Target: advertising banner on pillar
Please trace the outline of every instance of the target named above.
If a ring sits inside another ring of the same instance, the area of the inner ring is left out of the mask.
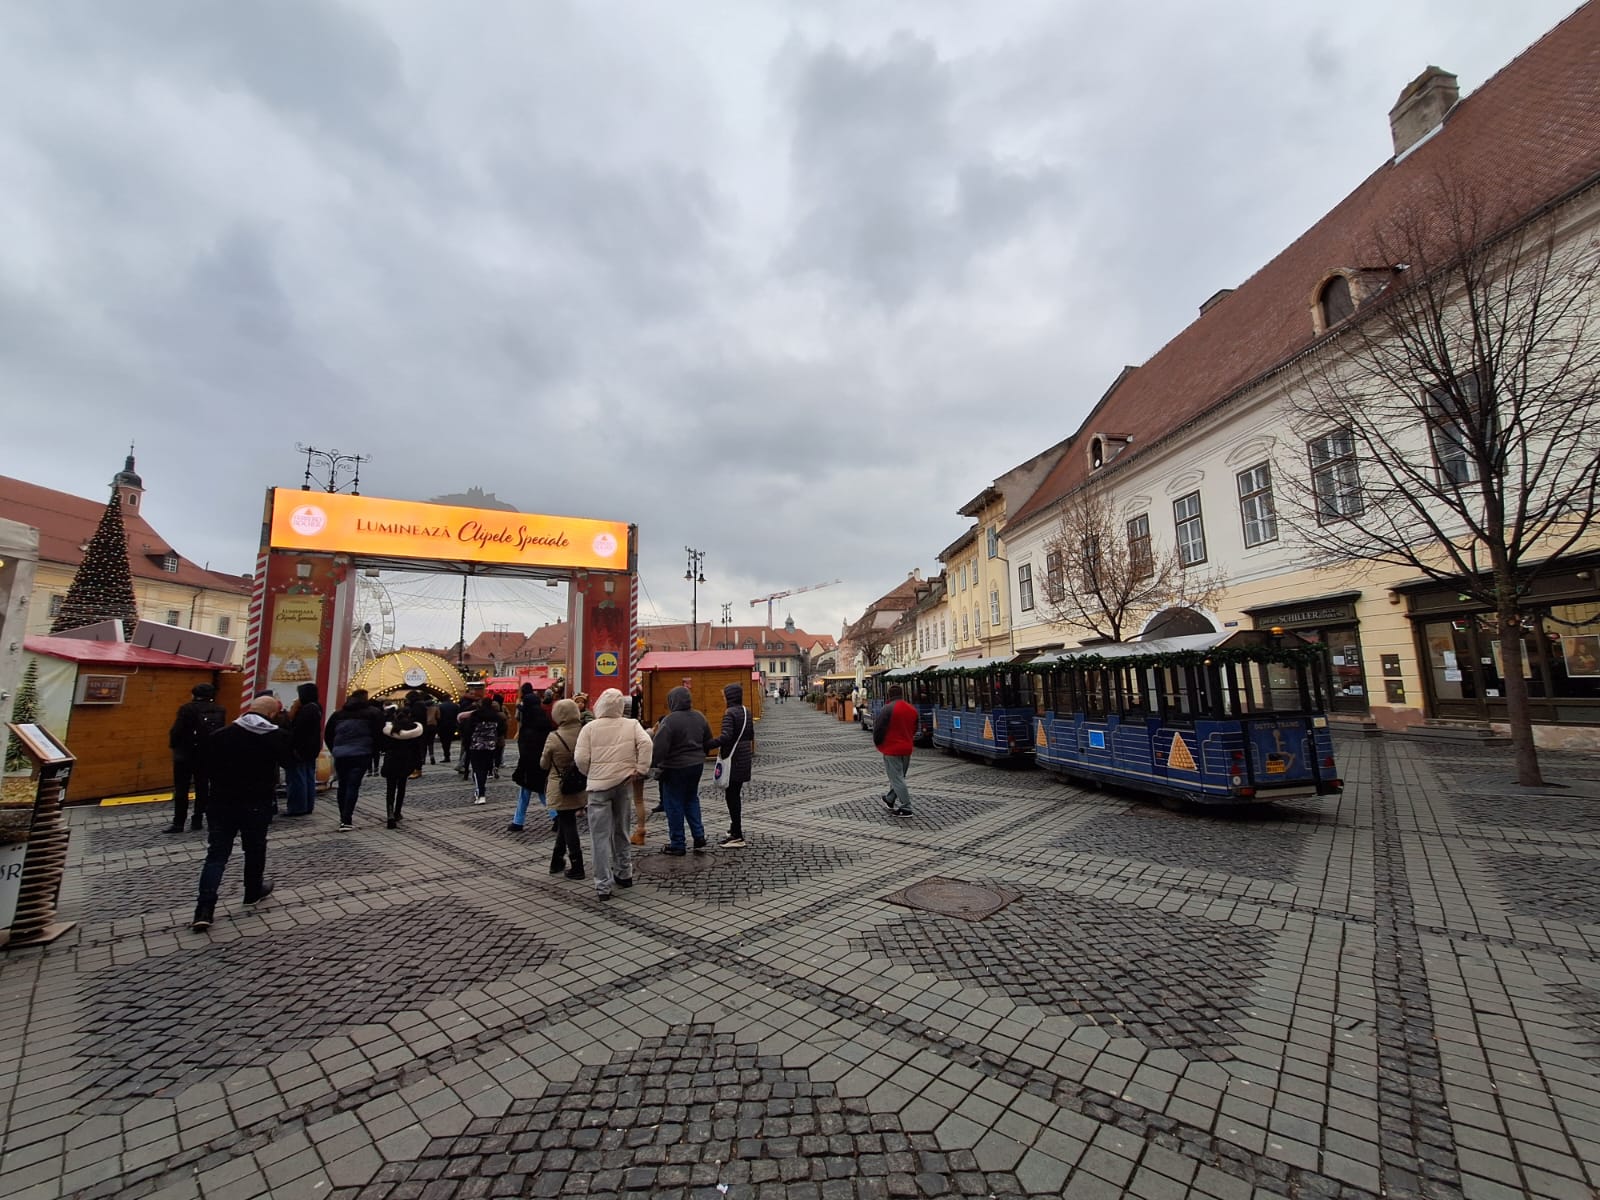
[[[322,635],[324,596],[305,593],[305,595],[280,595],[275,598],[270,633],[267,681],[268,690],[286,704],[292,703],[296,696],[298,685],[317,681]]]
[[[630,568],[629,525],[624,522],[479,509],[345,494],[317,493],[282,488],[274,490],[269,535],[271,548],[371,557],[624,572]]]

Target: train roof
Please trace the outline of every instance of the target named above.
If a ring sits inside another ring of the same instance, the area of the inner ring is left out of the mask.
[[[1042,667],[1083,659],[1102,660],[1123,658],[1132,659],[1149,658],[1178,654],[1202,654],[1215,650],[1242,647],[1264,647],[1283,644],[1286,638],[1293,645],[1307,645],[1304,639],[1294,634],[1273,634],[1266,630],[1226,630],[1214,632],[1116,643],[1102,643],[1040,656],[1029,667]]]

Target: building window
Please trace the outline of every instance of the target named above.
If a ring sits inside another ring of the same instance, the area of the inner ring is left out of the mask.
[[[997,588],[991,587],[990,597],[991,623],[992,627],[1001,625],[1001,611],[999,598]]]
[[[992,559],[998,557],[998,535],[997,530],[993,525],[987,528],[987,556]]]
[[[53,594],[49,597],[48,606],[48,615],[53,618],[59,616],[64,602],[64,595],[58,594]]]
[[[939,644],[941,648],[947,646],[946,627],[946,620],[941,618],[939,624]]]
[[[219,636],[224,636],[228,635],[231,627],[231,618],[228,616],[220,616],[217,620],[217,632]]]
[[[1060,550],[1047,550],[1046,555],[1046,597],[1053,600],[1061,598],[1064,594],[1062,574],[1062,556]]]
[[[169,553],[163,556],[161,564],[163,571],[169,573],[177,573],[179,562],[178,557],[174,554]]]
[[[1349,429],[1340,429],[1308,442],[1308,450],[1318,521],[1322,523],[1359,514],[1363,511],[1353,435]]]
[[[1097,470],[1104,465],[1104,446],[1101,438],[1096,437],[1092,440],[1090,452],[1091,470]]]
[[[1349,282],[1345,275],[1339,274],[1330,279],[1322,289],[1319,300],[1325,328],[1330,328],[1352,315],[1356,311]]]
[[[963,641],[970,639],[970,630],[967,616],[964,612],[962,616],[962,632],[961,636]]]
[[[1471,450],[1473,432],[1481,418],[1481,384],[1477,374],[1458,377],[1450,386],[1428,389],[1428,416],[1432,443],[1442,484],[1458,486],[1474,482],[1479,475]]]
[[[1175,535],[1180,564],[1186,568],[1206,561],[1206,553],[1199,492],[1193,492],[1174,502]]]
[[[180,620],[180,614],[179,610],[166,610],[165,624],[176,626]]]
[[[1137,516],[1128,521],[1126,525],[1130,571],[1133,579],[1144,579],[1152,575],[1154,570],[1150,533],[1149,516],[1146,512]]]
[[[1021,611],[1032,611],[1034,606],[1033,587],[1031,575],[1031,564],[1024,564],[1018,567],[1018,583],[1019,605]]]
[[[1237,483],[1245,545],[1251,547],[1276,540],[1278,536],[1271,486],[1270,466],[1264,462],[1237,474]]]
[[[1087,591],[1097,592],[1102,584],[1099,577],[1103,560],[1103,549],[1098,535],[1091,534],[1083,539],[1081,546],[1081,561],[1083,585]]]

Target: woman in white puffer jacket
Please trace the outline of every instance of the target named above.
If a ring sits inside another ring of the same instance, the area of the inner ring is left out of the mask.
[[[575,746],[575,762],[588,778],[588,811],[591,836],[593,876],[599,898],[610,899],[613,883],[622,889],[633,886],[627,813],[632,809],[633,781],[649,772],[653,747],[652,739],[639,722],[625,716],[626,698],[615,688],[606,689],[594,703],[594,719],[583,726]]]

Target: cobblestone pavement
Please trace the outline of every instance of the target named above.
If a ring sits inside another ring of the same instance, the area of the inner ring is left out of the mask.
[[[1082,790],[1050,776],[919,751],[911,770],[915,815],[896,819],[881,806],[882,767],[865,733],[794,703],[768,706],[746,808],[747,848],[667,859],[658,815],[631,886],[602,903],[591,884],[549,875],[549,824],[535,812],[523,834],[505,832],[515,794],[507,770],[482,808],[442,763],[415,783],[402,830],[383,829],[380,789],[366,790],[353,833],[335,833],[332,805],[273,829],[270,902],[245,910],[236,858],[211,931],[187,931],[203,843],[165,832],[162,806],[76,810],[62,912],[81,924],[57,945],[0,959],[0,1196],[444,1200],[503,1195],[678,1198],[1009,1197],[1594,1197],[1600,1170],[1600,761],[1548,754],[1551,788],[1520,794],[1503,752],[1393,738],[1341,741],[1344,797],[1235,814],[1179,814],[1120,793]],[[981,901],[957,916],[906,899],[969,892]],[[713,842],[727,821],[709,780],[702,795]]]

